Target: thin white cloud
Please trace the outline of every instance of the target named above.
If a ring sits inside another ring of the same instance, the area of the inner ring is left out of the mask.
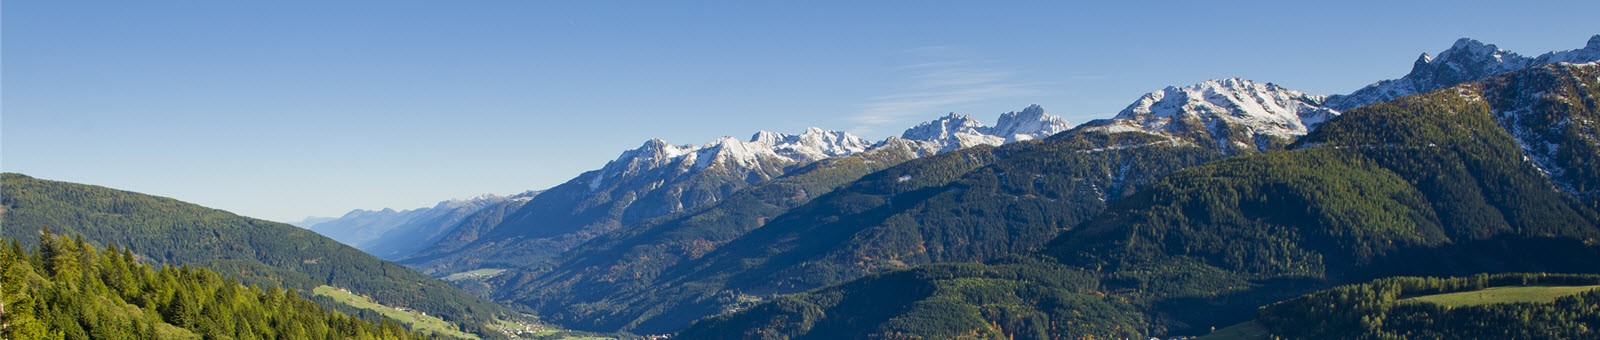
[[[909,118],[929,116],[948,111],[953,106],[993,99],[1036,94],[1035,85],[1017,80],[1014,72],[959,57],[958,49],[947,46],[932,46],[912,49],[905,52],[915,57],[916,62],[895,68],[907,74],[897,93],[870,98],[860,106],[860,111],[850,119],[857,124],[854,131],[865,134],[894,123],[902,123]]]

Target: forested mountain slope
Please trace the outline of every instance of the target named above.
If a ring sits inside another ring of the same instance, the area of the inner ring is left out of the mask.
[[[1258,311],[1258,319],[1269,336],[1288,338],[1332,338],[1355,339],[1379,338],[1486,339],[1575,339],[1600,337],[1600,330],[1592,326],[1600,323],[1600,292],[1593,289],[1600,286],[1600,275],[1536,274],[1516,273],[1453,278],[1417,277],[1386,278],[1367,283],[1342,286],[1265,306]],[[1449,305],[1430,302],[1427,298],[1448,294],[1494,294],[1496,289],[1575,291],[1575,295],[1557,296],[1549,301],[1515,301],[1543,299],[1507,297],[1508,302],[1461,305]]]
[[[1513,79],[1544,74],[1590,88],[1600,85],[1587,66],[1547,65],[1492,79],[1353,110],[1318,127],[1292,151],[1276,151],[1234,158],[1181,170],[1112,205],[1104,214],[1063,233],[1041,252],[1043,259],[1088,272],[1089,282],[1052,283],[1057,286],[1098,287],[1086,295],[1108,304],[1124,300],[1142,313],[1140,318],[1107,317],[1069,328],[1069,321],[1082,310],[1056,309],[1060,299],[1037,289],[1005,290],[995,274],[958,275],[893,286],[940,285],[985,291],[980,294],[933,294],[879,307],[891,314],[849,327],[847,333],[832,333],[819,325],[867,321],[828,311],[830,306],[866,303],[856,289],[894,289],[865,279],[828,289],[839,293],[809,293],[700,321],[683,334],[762,337],[855,337],[909,335],[938,338],[958,336],[1043,338],[1068,335],[1125,336],[1130,328],[1147,335],[1200,334],[1202,329],[1245,321],[1256,306],[1337,284],[1393,275],[1447,275],[1515,271],[1600,272],[1595,244],[1600,238],[1600,214],[1550,181],[1524,152],[1513,134],[1501,126],[1494,113],[1517,108],[1495,108],[1487,98],[1499,98],[1511,91],[1538,93],[1549,89],[1528,81],[1516,86],[1485,86]],[[1095,313],[1119,314],[1113,309],[1095,309]]]
[[[205,268],[247,284],[278,286],[306,293],[318,285],[332,285],[370,296],[384,305],[421,310],[461,325],[474,332],[485,333],[481,327],[506,312],[502,307],[396,264],[387,262],[307,230],[285,224],[249,218],[176,200],[95,186],[38,179],[15,173],[7,173],[0,176],[0,208],[4,208],[2,235],[31,248],[39,243],[39,229],[48,228],[64,234],[80,235],[92,245],[122,245],[133,253],[154,262]]]
[[[25,251],[15,240],[9,247],[0,247],[0,329],[0,338],[19,339],[395,339],[424,338],[386,319],[375,323],[327,310],[293,292],[273,287],[248,286],[209,270],[188,267],[154,266],[141,262],[138,255],[112,245],[99,250],[81,239],[44,233],[34,252]]]

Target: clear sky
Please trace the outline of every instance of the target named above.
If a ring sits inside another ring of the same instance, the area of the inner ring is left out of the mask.
[[[1064,1],[994,2],[883,1],[571,2],[511,1],[11,1],[0,4],[0,168],[12,172],[162,195],[275,221],[341,214],[353,208],[416,208],[449,198],[547,188],[594,168],[653,137],[679,144],[700,144],[725,135],[746,137],[759,129],[795,133],[809,126],[848,130],[876,140],[947,112],[969,113],[985,121],[1035,103],[1076,123],[1110,116],[1145,92],[1222,77],[1244,77],[1319,94],[1347,93],[1371,82],[1403,75],[1420,52],[1438,53],[1459,37],[1471,37],[1528,55],[1578,48],[1600,30],[1600,1],[1540,2],[1300,2],[1166,1],[1069,3]]]

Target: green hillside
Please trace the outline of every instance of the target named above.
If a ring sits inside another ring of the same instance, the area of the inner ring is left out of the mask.
[[[1507,303],[1546,303],[1553,302],[1559,298],[1593,290],[1600,289],[1600,285],[1589,285],[1587,286],[1532,286],[1494,287],[1473,291],[1431,295],[1414,297],[1401,300],[1403,302],[1409,301],[1435,304],[1452,307],[1460,307]]]
[[[477,339],[479,337],[456,330],[454,325],[439,318],[411,309],[404,309],[387,306],[378,303],[365,296],[359,295],[340,288],[325,285],[316,287],[313,291],[313,295],[327,297],[356,308],[373,311],[381,314],[387,318],[408,326],[411,329],[421,333],[437,335],[463,339]]]
[[[14,240],[9,247],[0,247],[0,330],[0,338],[25,340],[44,339],[404,339],[424,337],[387,320],[376,323],[326,310],[290,291],[246,285],[208,270],[188,267],[154,266],[140,262],[140,256],[112,245],[100,251],[83,240],[43,233],[35,251],[27,252]]]
[[[1009,258],[989,264],[936,264],[869,276],[840,285],[805,293],[783,296],[738,313],[723,314],[700,320],[680,334],[683,338],[814,339],[919,338],[939,339],[1088,338],[1141,338],[1148,321],[1133,304],[1102,293],[1095,274],[1043,259]]]
[[[279,286],[309,295],[314,287],[333,284],[366,295],[385,305],[421,310],[440,317],[475,333],[486,333],[485,326],[504,311],[499,306],[401,266],[387,262],[306,230],[289,225],[244,217],[171,199],[94,186],[37,179],[19,174],[7,173],[0,176],[0,207],[4,207],[3,236],[31,248],[39,243],[38,230],[48,227],[65,234],[80,235],[89,243],[98,245],[117,244],[152,262],[205,268],[250,285]]]
[[[1593,290],[1600,280],[1596,275],[1530,274],[1501,274],[1454,278],[1401,277],[1377,280],[1369,283],[1342,286],[1263,307],[1259,313],[1259,323],[1274,336],[1286,338],[1429,338],[1574,339],[1600,337],[1593,325],[1600,324],[1600,291]],[[1499,295],[1494,301],[1474,300],[1481,294]],[[1425,301],[1449,302],[1442,304]]]

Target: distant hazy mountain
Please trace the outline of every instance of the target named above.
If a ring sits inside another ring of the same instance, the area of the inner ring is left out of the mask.
[[[286,221],[285,223],[299,227],[308,229],[312,226],[321,223],[331,221],[338,219],[337,217],[321,217],[309,216],[300,220],[294,221]]]
[[[311,225],[308,229],[386,259],[396,259],[413,253],[438,241],[470,216],[489,206],[512,200],[525,201],[538,193],[527,192],[509,197],[487,194],[472,198],[447,200],[430,207],[398,211],[392,209],[374,210],[354,210],[338,218]]]

